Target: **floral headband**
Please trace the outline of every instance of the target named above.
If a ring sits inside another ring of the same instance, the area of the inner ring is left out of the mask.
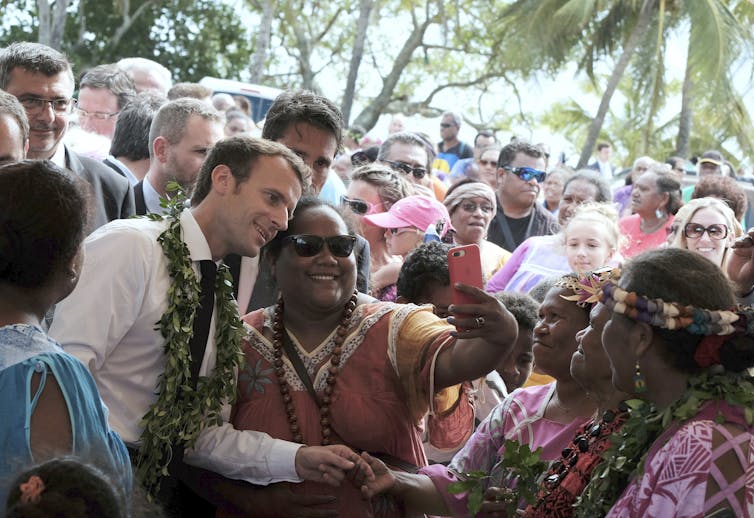
[[[20,500],[22,503],[29,504],[35,504],[40,501],[42,492],[45,490],[45,486],[41,478],[35,474],[29,477],[28,481],[20,484],[19,489],[21,493]]]
[[[723,343],[733,337],[745,334],[754,334],[754,310],[750,308],[743,308],[736,310],[710,310],[672,302],[666,302],[659,298],[653,299],[624,290],[615,283],[620,277],[620,269],[604,269],[590,272],[579,278],[572,277],[569,281],[561,282],[561,286],[572,290],[575,295],[563,297],[582,306],[601,302],[612,311],[659,328],[671,330],[684,330],[691,334],[706,336],[697,346],[694,356],[696,362],[701,368],[720,363],[719,351]]]

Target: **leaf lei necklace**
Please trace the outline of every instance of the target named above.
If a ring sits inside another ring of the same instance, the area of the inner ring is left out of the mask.
[[[754,379],[746,375],[728,372],[715,368],[710,368],[699,375],[691,378],[688,386],[677,402],[663,410],[648,402],[640,400],[630,400],[626,402],[629,407],[630,416],[618,433],[612,436],[610,446],[603,454],[604,461],[594,469],[592,476],[576,505],[575,516],[587,518],[595,516],[605,516],[619,498],[634,476],[640,477],[649,451],[653,443],[673,424],[681,424],[697,415],[705,403],[717,400],[743,408],[746,421],[751,425],[754,421]],[[715,420],[720,423],[725,420],[720,414]]]
[[[185,207],[185,197],[176,184],[170,183],[167,189],[179,191],[170,201],[162,199],[161,203],[167,210],[167,217],[149,213],[150,220],[169,220],[168,228],[157,238],[167,259],[171,283],[167,293],[168,307],[158,323],[160,331],[165,340],[164,351],[166,359],[164,371],[159,377],[158,398],[150,407],[142,419],[143,430],[137,463],[137,474],[152,498],[157,493],[161,478],[168,475],[168,466],[173,456],[173,447],[191,448],[204,427],[222,424],[221,409],[224,401],[232,402],[236,394],[235,374],[242,359],[240,343],[243,329],[232,294],[232,279],[226,264],[219,267],[215,284],[216,316],[215,342],[216,346],[216,364],[210,376],[199,376],[196,388],[192,387],[190,370],[191,358],[189,343],[193,330],[193,323],[199,305],[200,287],[187,247],[181,236],[180,216]]]

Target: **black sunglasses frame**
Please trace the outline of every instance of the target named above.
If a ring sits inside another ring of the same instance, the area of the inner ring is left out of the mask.
[[[349,257],[353,252],[356,240],[356,236],[346,235],[340,235],[324,237],[306,234],[287,235],[283,240],[283,247],[292,242],[296,254],[300,257],[313,257],[320,253],[325,245],[334,257]],[[341,248],[338,242],[341,242],[344,248]],[[303,247],[309,247],[308,250]]]
[[[411,174],[418,180],[422,179],[427,174],[427,170],[422,167],[414,167],[404,162],[397,161],[383,160],[383,162],[387,164],[394,169],[400,170],[402,172],[406,174]]]
[[[730,231],[726,225],[722,224],[715,224],[705,227],[700,224],[690,222],[685,224],[683,228],[683,232],[684,236],[688,239],[701,239],[705,232],[706,232],[710,238],[710,239],[718,241],[727,238]],[[710,231],[712,227],[722,227],[725,231],[722,237],[717,238],[712,235]],[[693,236],[689,234],[689,227],[696,229],[700,228],[703,230],[697,235]]]

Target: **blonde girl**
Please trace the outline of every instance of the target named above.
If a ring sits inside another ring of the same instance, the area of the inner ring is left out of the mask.
[[[568,222],[561,233],[562,243],[568,263],[573,272],[585,272],[619,262],[618,252],[624,239],[617,224],[618,214],[615,208],[611,204],[603,203],[587,203],[577,207],[572,218]]]

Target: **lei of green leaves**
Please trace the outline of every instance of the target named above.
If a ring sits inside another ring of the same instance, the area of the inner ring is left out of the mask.
[[[235,373],[242,360],[241,346],[242,326],[232,294],[232,278],[226,265],[220,266],[215,284],[216,314],[216,363],[211,376],[199,376],[196,388],[192,387],[190,374],[191,356],[189,343],[193,330],[193,323],[199,306],[200,286],[197,276],[193,269],[189,251],[181,236],[180,215],[185,207],[185,196],[176,184],[170,183],[167,190],[177,192],[169,201],[163,199],[161,203],[167,210],[167,217],[150,213],[149,218],[155,220],[169,219],[168,228],[157,238],[167,259],[171,283],[168,292],[168,308],[157,325],[165,340],[164,351],[167,363],[158,383],[158,400],[148,409],[141,422],[143,429],[136,471],[151,498],[157,493],[161,478],[168,475],[168,467],[173,455],[173,448],[191,448],[204,427],[222,424],[221,409],[224,402],[232,402],[236,396]]]
[[[507,516],[516,516],[516,511],[519,506],[519,502],[523,499],[530,504],[535,502],[539,479],[546,468],[546,463],[540,460],[542,452],[542,447],[532,452],[527,444],[522,444],[515,440],[505,440],[503,456],[493,469],[502,468],[503,474],[499,495],[500,500],[506,503]],[[449,484],[448,492],[452,494],[467,493],[467,508],[471,517],[476,516],[480,509],[483,502],[485,489],[491,474],[483,471],[473,471],[468,473],[459,474],[460,481]]]
[[[700,375],[692,378],[683,396],[670,407],[659,409],[652,404],[641,400],[627,400],[630,416],[622,428],[610,438],[611,445],[603,454],[603,462],[596,467],[589,482],[576,504],[576,516],[586,518],[606,515],[633,478],[641,476],[650,447],[672,423],[679,424],[694,417],[705,403],[716,400],[743,407],[745,419],[750,425],[754,420],[754,379],[746,375],[721,372],[709,369]],[[721,414],[714,419],[719,423],[726,421]]]

